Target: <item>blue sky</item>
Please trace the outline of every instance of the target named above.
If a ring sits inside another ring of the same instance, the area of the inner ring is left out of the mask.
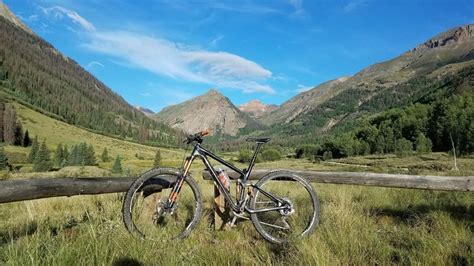
[[[238,105],[256,98],[266,103],[280,104],[304,90],[331,79],[354,74],[366,66],[392,58],[410,49],[439,33],[453,27],[474,22],[474,0],[326,0],[196,1],[165,0],[160,1],[102,0],[4,0],[5,4],[31,28],[63,53],[73,59],[133,105],[139,105],[158,111],[168,105],[178,103],[206,92],[210,88],[216,88]]]

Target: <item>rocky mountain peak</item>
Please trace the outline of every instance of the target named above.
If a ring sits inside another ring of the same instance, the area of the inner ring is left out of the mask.
[[[474,24],[467,24],[469,25],[464,25],[447,31],[440,34],[425,42],[414,49],[415,51],[438,48],[441,47],[455,45],[467,42],[474,38]]]
[[[206,93],[201,96],[205,97],[203,96],[214,97],[220,97],[224,98],[225,96],[220,93],[220,92],[215,89],[209,89]]]
[[[278,105],[267,105],[261,102],[260,100],[255,99],[239,106],[240,110],[247,113],[251,116],[258,118],[262,116],[264,114],[272,111],[278,109]]]
[[[31,34],[34,34],[31,29],[26,26],[21,20],[17,18],[3,2],[4,1],[0,0],[0,16],[4,17],[6,19],[17,26]]]
[[[212,129],[214,133],[218,133],[224,135],[236,135],[240,129],[253,122],[250,117],[243,113],[236,107],[232,103],[229,99],[216,90],[212,89],[204,94],[191,99],[183,103],[167,107],[152,117],[167,124],[175,128],[178,128],[188,133],[194,133],[207,128]]]

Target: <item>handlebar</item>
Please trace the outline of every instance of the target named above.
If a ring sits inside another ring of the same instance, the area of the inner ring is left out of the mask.
[[[201,138],[203,137],[210,134],[211,132],[211,130],[209,129],[205,129],[207,130],[204,130],[194,134],[188,136],[184,142],[184,143],[189,144],[195,141],[199,143],[202,143],[203,139]]]

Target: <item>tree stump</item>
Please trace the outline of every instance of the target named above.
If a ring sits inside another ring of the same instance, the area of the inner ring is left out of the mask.
[[[231,221],[232,217],[231,216],[231,209],[228,202],[227,201],[224,196],[219,190],[218,186],[214,183],[214,200],[213,204],[214,210],[214,215],[213,213],[214,218],[213,221],[214,229],[219,230],[227,229],[228,225]]]

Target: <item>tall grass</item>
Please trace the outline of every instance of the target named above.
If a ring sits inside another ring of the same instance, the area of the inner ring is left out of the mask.
[[[30,201],[0,205],[0,264],[11,265],[29,265],[44,264],[51,265],[88,264],[109,265],[114,263],[135,261],[146,264],[252,264],[259,263],[294,264],[454,264],[473,265],[474,225],[473,194],[467,193],[439,192],[332,185],[314,185],[320,197],[322,209],[320,227],[308,238],[288,246],[275,246],[267,243],[257,233],[250,222],[242,222],[234,229],[216,232],[210,228],[208,217],[211,213],[212,186],[206,181],[199,180],[200,185],[203,190],[206,212],[198,227],[187,240],[164,243],[155,243],[137,240],[126,232],[121,220],[121,195],[84,196]]]

